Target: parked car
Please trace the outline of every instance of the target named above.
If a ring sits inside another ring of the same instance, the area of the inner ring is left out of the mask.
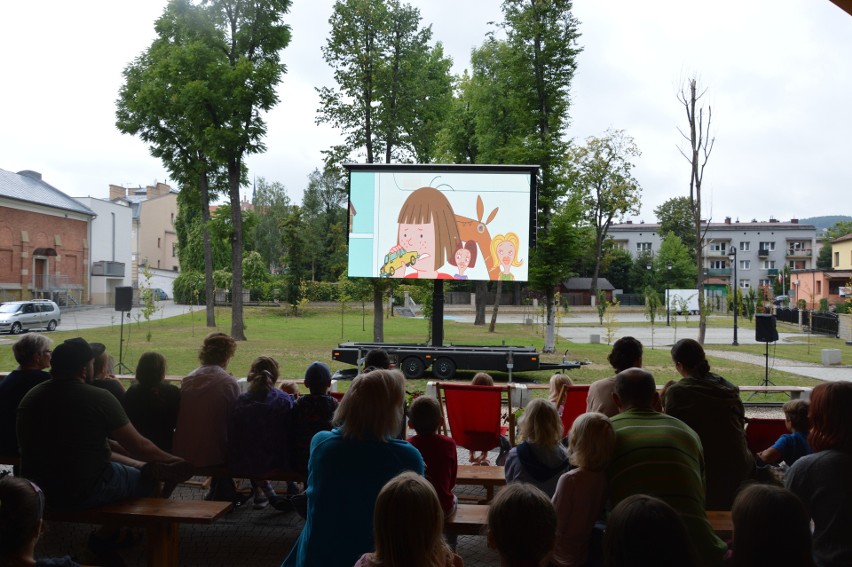
[[[165,300],[169,299],[168,295],[163,289],[159,288],[152,288],[152,295],[153,299],[158,301],[161,300]]]
[[[59,307],[55,302],[44,299],[35,299],[35,300],[7,302],[0,305],[0,331],[18,334],[26,330],[43,328],[49,331],[54,331],[61,321],[61,315]]]
[[[787,295],[779,295],[775,297],[773,302],[775,306],[785,306],[789,305],[790,301],[790,297]]]

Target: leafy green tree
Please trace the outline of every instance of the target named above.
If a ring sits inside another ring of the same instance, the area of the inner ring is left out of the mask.
[[[657,289],[656,273],[654,269],[654,256],[649,252],[642,251],[633,262],[630,272],[630,278],[633,290],[642,290],[650,286],[654,289]]]
[[[846,235],[852,233],[852,221],[839,221],[831,227],[825,230],[824,237],[824,242],[819,252],[817,260],[817,268],[824,269],[829,269],[833,267],[833,263],[831,241]]]
[[[689,252],[694,263],[695,257],[695,251],[697,247],[696,238],[693,222],[693,215],[692,206],[688,196],[680,196],[668,199],[654,210],[657,219],[660,225],[660,234],[664,236],[669,233],[673,233],[679,237]]]
[[[254,197],[254,205],[257,222],[254,229],[254,236],[255,248],[260,254],[270,271],[279,272],[284,254],[284,247],[280,235],[281,226],[284,220],[290,212],[291,206],[285,187],[279,182],[268,182],[263,178],[257,178]]]
[[[243,275],[245,287],[258,292],[262,291],[267,283],[271,280],[271,275],[267,266],[259,252],[255,251],[251,251],[246,254],[243,259]]]
[[[591,292],[596,294],[604,243],[613,220],[628,214],[637,215],[641,206],[641,190],[638,182],[632,175],[633,159],[642,155],[631,137],[621,130],[608,130],[603,137],[589,137],[585,145],[572,147],[568,152],[569,168],[569,183],[577,199],[582,205],[586,220],[595,228],[595,269],[592,277]]]
[[[693,287],[696,279],[696,268],[687,248],[675,233],[670,232],[665,235],[657,254],[653,258],[653,269],[656,274],[658,283],[665,287],[677,289],[689,289]]]
[[[308,177],[308,185],[304,193],[302,204],[302,217],[306,227],[306,253],[309,260],[312,280],[336,281],[345,265],[341,266],[341,254],[345,255],[346,249],[345,232],[347,195],[346,188],[346,180],[337,169],[326,168],[321,172],[316,168]]]
[[[629,252],[621,248],[610,248],[606,253],[604,257],[604,268],[602,268],[601,275],[607,279],[616,289],[621,289],[628,293],[634,290],[630,276],[630,272],[633,265],[633,259]]]
[[[309,273],[307,269],[305,231],[300,208],[295,206],[283,223],[281,236],[286,249],[285,264],[285,287],[288,301],[292,307],[295,314],[302,299],[302,281],[307,279]]]

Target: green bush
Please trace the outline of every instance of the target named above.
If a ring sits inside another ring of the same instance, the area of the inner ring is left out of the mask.
[[[181,272],[174,281],[173,286],[174,299],[177,304],[206,304],[204,272],[188,271],[186,272]]]
[[[308,301],[327,302],[337,301],[338,297],[338,282],[311,281],[304,281],[305,297]]]
[[[842,302],[835,305],[835,312],[839,314],[847,314],[852,312],[852,305],[848,302]]]
[[[824,313],[829,311],[829,302],[827,298],[821,298],[819,302],[819,312],[820,312]]]

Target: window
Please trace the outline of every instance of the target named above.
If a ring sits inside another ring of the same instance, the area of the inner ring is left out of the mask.
[[[739,287],[743,289],[748,289],[750,286],[750,280],[746,279],[740,279],[739,282]]]
[[[750,270],[750,260],[740,260],[739,270]]]
[[[714,252],[722,254],[726,254],[727,246],[727,242],[711,242],[709,246],[710,252]]]
[[[822,293],[822,282],[821,280],[817,280],[816,283],[816,293],[817,295],[821,295]]]
[[[835,267],[839,266],[840,262],[840,253],[838,252],[834,252],[834,267]]]
[[[176,257],[176,243],[172,243],[172,246],[171,255],[173,258]]]
[[[760,242],[759,247],[761,250],[774,251],[775,249],[775,243],[774,241],[770,242],[766,241],[768,242]]]
[[[788,264],[791,269],[807,269],[807,261],[803,260],[790,260]]]
[[[760,279],[759,281],[759,285],[761,288],[766,287],[771,287],[772,283],[773,282],[769,279]]]
[[[158,238],[157,241],[157,248],[159,249],[161,246],[161,238]]]
[[[709,263],[709,268],[712,269],[726,269],[727,265],[727,261],[723,260],[711,260]]]
[[[742,251],[749,251],[750,249],[750,242],[746,241],[741,241],[739,244],[739,250]]]
[[[765,260],[761,262],[761,269],[775,269],[776,262],[773,260]]]
[[[636,247],[637,248],[637,252],[641,253],[645,252],[649,253],[652,252],[652,243],[650,242],[637,242]]]

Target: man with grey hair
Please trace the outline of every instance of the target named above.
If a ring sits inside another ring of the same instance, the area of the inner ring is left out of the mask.
[[[683,422],[660,412],[660,401],[653,376],[641,368],[630,368],[616,374],[613,399],[621,412],[610,419],[616,435],[615,451],[607,471],[610,484],[611,505],[615,506],[622,500],[635,494],[644,494],[660,498],[680,513],[686,525],[692,542],[704,566],[720,566],[727,546],[714,532],[705,514],[704,458],[700,440],[696,433]]]
[[[19,366],[0,382],[0,454],[7,456],[18,456],[19,450],[16,435],[16,428],[15,423],[17,407],[28,391],[37,385],[50,379],[50,374],[43,369],[50,367],[50,363],[52,340],[43,335],[36,333],[29,333],[20,337],[12,347],[13,354]],[[16,477],[19,472],[15,466]]]

